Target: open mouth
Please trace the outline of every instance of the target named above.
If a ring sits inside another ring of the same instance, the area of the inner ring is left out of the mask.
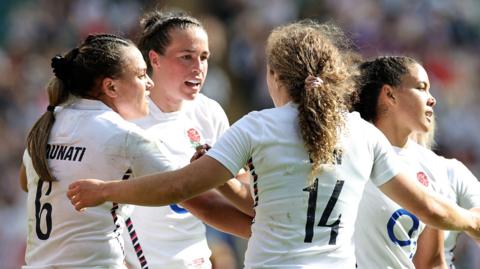
[[[425,112],[426,117],[430,120],[433,118],[433,111],[429,111]]]
[[[191,87],[200,87],[202,81],[197,79],[193,80],[188,80],[184,83],[188,86]]]

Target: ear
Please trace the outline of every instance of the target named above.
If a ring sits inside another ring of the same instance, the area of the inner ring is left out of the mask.
[[[280,82],[279,76],[278,75],[274,70],[270,69],[269,73],[270,71],[270,73],[273,77],[273,79],[276,85],[277,83],[277,86]]]
[[[159,54],[153,50],[150,50],[148,53],[148,57],[151,65],[153,69],[157,68],[160,64],[159,58],[160,58]]]
[[[115,86],[115,81],[111,78],[106,77],[106,78],[103,79],[101,89],[103,93],[109,97],[114,98],[118,97],[118,93]]]
[[[383,101],[383,103],[392,104],[396,104],[395,90],[394,89],[392,86],[385,84],[384,84],[381,89],[380,92],[380,97]]]

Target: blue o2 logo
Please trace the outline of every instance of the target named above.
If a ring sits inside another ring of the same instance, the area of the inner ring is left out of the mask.
[[[396,244],[397,244],[402,247],[412,245],[410,244],[414,244],[417,242],[411,240],[413,233],[418,231],[419,225],[419,220],[416,216],[404,209],[400,209],[396,211],[395,211],[390,218],[387,225],[387,229],[390,240]],[[397,238],[394,232],[395,225],[397,224],[397,220],[402,216],[405,217],[410,218],[412,222],[412,225],[408,232],[409,239],[403,240]]]
[[[173,204],[169,205],[172,210],[176,213],[180,214],[184,214],[188,213],[188,210],[184,209],[186,208],[181,207],[177,204]]]

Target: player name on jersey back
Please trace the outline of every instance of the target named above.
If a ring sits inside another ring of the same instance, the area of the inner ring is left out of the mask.
[[[81,162],[86,151],[86,147],[76,146],[70,146],[51,144],[47,144],[46,156],[47,158],[48,159],[63,160],[72,161],[76,161]]]

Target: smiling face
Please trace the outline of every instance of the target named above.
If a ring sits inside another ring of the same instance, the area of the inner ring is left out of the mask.
[[[146,97],[149,93],[149,89],[153,86],[153,82],[146,73],[147,66],[139,50],[133,46],[125,47],[124,60],[124,65],[122,74],[117,78],[113,79],[112,84],[113,89],[115,89],[116,96],[113,100],[113,105],[118,113],[125,119],[130,120],[142,117],[148,115],[148,105]]]
[[[433,108],[435,104],[435,100],[430,93],[429,89],[430,87],[428,76],[424,68],[420,65],[415,63],[409,66],[409,72],[403,76],[401,84],[394,91],[396,102],[396,107],[395,107],[397,122],[401,123],[410,132],[424,132],[428,131],[433,120]]]
[[[204,29],[194,26],[185,29],[177,28],[169,30],[170,42],[163,55],[150,50],[150,58],[153,72],[152,76],[157,86],[152,93],[152,100],[159,98],[171,104],[180,104],[184,100],[193,100],[200,91],[204,83],[208,69],[208,59],[210,54],[208,46],[208,36]]]

